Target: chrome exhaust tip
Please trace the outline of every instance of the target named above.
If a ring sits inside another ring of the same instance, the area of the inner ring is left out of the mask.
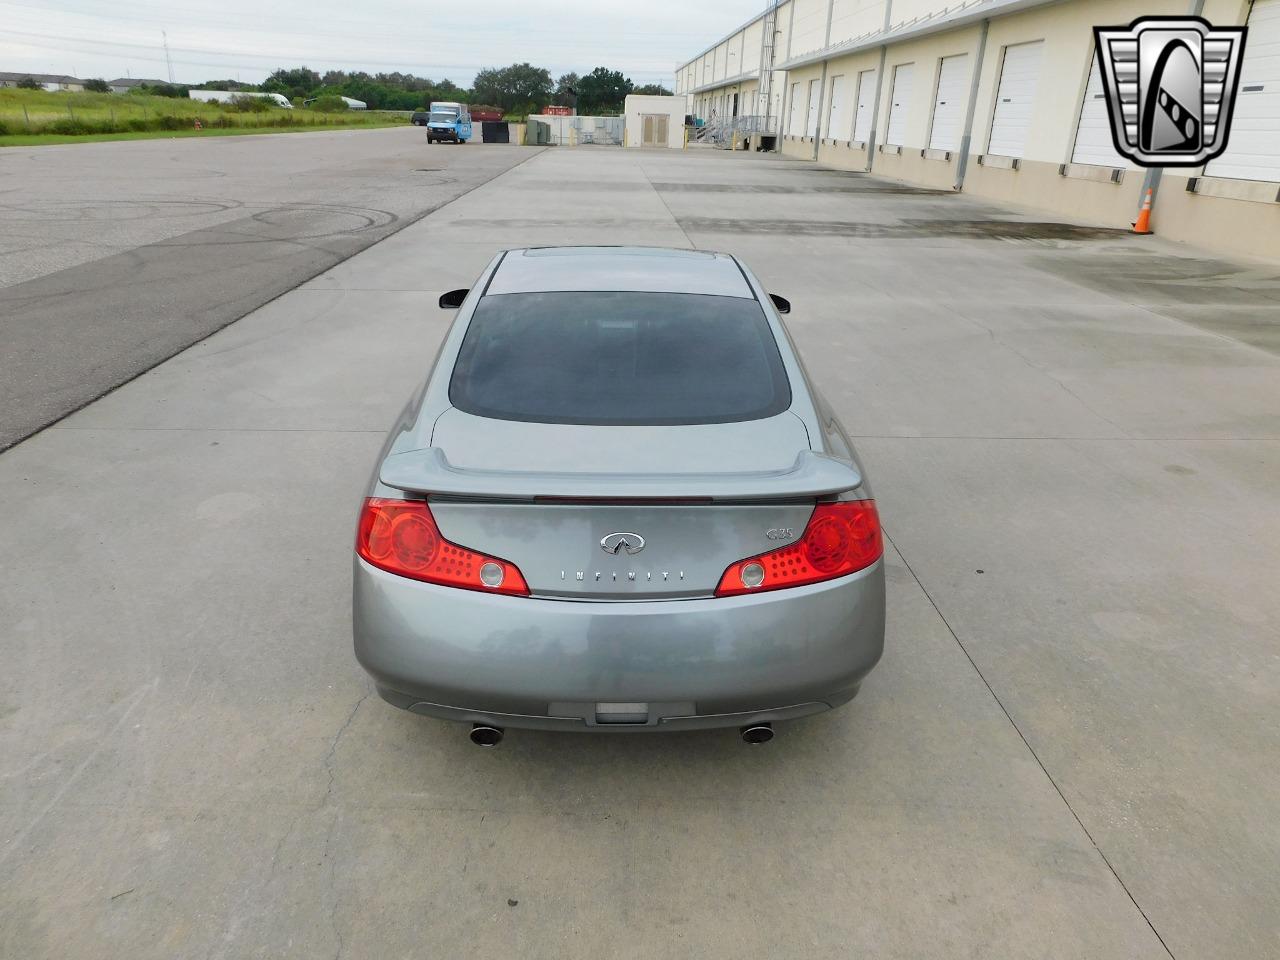
[[[761,744],[769,742],[775,735],[770,723],[762,723],[745,726],[740,729],[740,734],[744,743],[751,744]]]
[[[474,723],[469,735],[472,743],[482,747],[494,747],[502,742],[504,735],[503,728]]]

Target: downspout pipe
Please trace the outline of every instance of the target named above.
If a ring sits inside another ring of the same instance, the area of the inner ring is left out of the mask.
[[[1149,190],[1151,191],[1152,201],[1152,215],[1154,216],[1155,201],[1158,194],[1164,171],[1164,167],[1151,167],[1146,169],[1142,186],[1137,201],[1137,210],[1135,214],[1135,226],[1137,217],[1140,213]],[[1198,17],[1203,15],[1204,0],[1191,0],[1188,13],[1193,17]]]
[[[773,17],[766,14],[761,31],[761,48],[759,60],[759,68],[756,92],[757,105],[767,85],[771,91],[772,85],[772,54],[773,48],[772,41],[776,38],[776,34],[771,37],[766,37],[766,29],[772,29],[776,31],[776,10]],[[771,105],[769,102],[770,96],[764,95],[764,129],[767,133]],[[771,52],[770,63],[766,64],[764,53],[766,45]],[[772,6],[776,8],[777,0],[770,0]],[[766,71],[771,71],[766,84]]]
[[[868,173],[872,171],[876,146],[878,127],[878,120],[883,84],[887,53],[887,47],[883,45],[880,49],[879,63],[876,75],[876,84],[870,128],[866,145],[867,156],[864,171]]]
[[[956,177],[953,189],[958,192],[962,190],[971,149],[972,132],[988,34],[990,20],[984,19],[981,23],[976,56],[971,81],[962,137],[957,162]]]
[[[782,109],[780,119],[780,128],[777,141],[779,154],[783,154],[783,143],[791,120],[790,71],[783,71]],[[791,0],[789,7],[789,13],[786,51],[784,55],[784,64],[790,57],[796,0]]]
[[[824,131],[823,116],[827,93],[827,81],[829,60],[823,60],[818,105],[818,115],[814,139],[812,160],[817,161],[819,154],[819,150]],[[835,0],[829,0],[827,13],[823,48],[825,49],[830,46],[833,12]]]
[[[825,98],[828,67],[828,61],[823,61],[818,100],[817,105],[817,114],[814,138],[812,160],[817,161],[819,153],[819,147],[823,132],[823,125],[822,121]]]
[[[876,86],[870,130],[866,144],[866,150],[867,156],[864,171],[870,173],[873,167],[878,128],[878,120],[887,55],[887,45],[881,45],[879,63],[876,75]],[[883,27],[883,32],[887,33],[891,24],[893,0],[886,0]]]

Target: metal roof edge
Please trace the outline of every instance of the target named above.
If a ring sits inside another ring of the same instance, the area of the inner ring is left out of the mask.
[[[792,0],[774,0],[760,13],[754,16],[707,47],[697,54],[680,63],[676,71],[683,70],[692,63],[751,26],[768,15],[771,11]]]
[[[735,85],[753,79],[758,79],[760,75],[760,70],[746,72],[730,77],[692,88],[685,93],[688,95],[705,92],[722,87]]]
[[[888,30],[875,31],[792,58],[776,66],[775,69],[787,71],[898,42],[903,42],[965,26],[996,16],[1005,15],[1032,8],[1064,2],[1066,0],[969,0],[954,8],[946,8],[936,14],[891,26]]]

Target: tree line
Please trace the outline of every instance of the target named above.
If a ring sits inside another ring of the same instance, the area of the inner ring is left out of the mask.
[[[550,104],[575,107],[580,114],[622,113],[624,99],[630,93],[670,95],[670,90],[658,84],[636,85],[619,71],[600,66],[585,75],[569,72],[554,80],[549,71],[526,62],[503,67],[481,69],[468,90],[447,79],[435,80],[410,74],[329,71],[322,75],[306,67],[276,69],[258,88],[264,92],[278,92],[295,99],[331,95],[346,96],[365,101],[372,109],[418,110],[434,100],[457,101],[497,106],[508,114],[528,115]]]
[[[670,89],[658,84],[636,85],[621,72],[600,66],[583,76],[571,71],[554,80],[548,70],[525,63],[479,70],[470,89],[461,87],[447,79],[436,80],[405,73],[375,73],[335,70],[320,73],[305,66],[275,70],[262,84],[249,84],[230,79],[209,81],[189,86],[151,86],[140,92],[172,96],[186,96],[188,89],[216,89],[279,93],[293,100],[343,96],[364,101],[371,109],[414,110],[424,108],[432,101],[455,101],[497,106],[510,115],[527,115],[550,105],[574,107],[580,115],[620,114],[627,94],[671,95]]]
[[[525,62],[502,68],[489,68],[477,72],[471,91],[473,99],[500,106],[508,113],[528,114],[549,104],[573,107],[582,115],[621,114],[627,94],[671,95],[671,90],[658,84],[636,85],[619,71],[598,67],[581,77],[575,72],[566,73],[553,82],[550,72]]]
[[[600,66],[583,75],[571,71],[554,80],[549,70],[525,62],[478,71],[470,90],[459,86],[447,79],[436,80],[398,72],[372,74],[362,71],[329,70],[322,74],[305,66],[277,69],[261,84],[244,83],[231,79],[207,81],[196,85],[161,84],[134,88],[140,93],[185,98],[190,89],[280,93],[294,101],[346,97],[364,101],[370,109],[409,110],[423,109],[432,101],[456,101],[496,106],[509,115],[528,115],[550,105],[574,107],[580,115],[621,114],[627,94],[671,95],[671,90],[659,84],[637,85],[621,72]],[[85,80],[86,90],[108,92],[109,87],[104,79]]]

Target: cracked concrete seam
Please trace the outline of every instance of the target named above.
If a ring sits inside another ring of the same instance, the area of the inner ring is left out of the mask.
[[[327,776],[326,790],[314,806],[301,809],[289,822],[287,827],[273,846],[268,873],[260,886],[265,887],[273,882],[277,876],[282,852],[287,842],[303,819],[323,811],[330,806],[334,782],[333,759],[340,742],[352,723],[361,706],[372,693],[367,687],[347,714],[330,742],[321,760]],[[207,960],[226,955],[239,923],[234,919],[236,911],[230,910],[221,937],[213,942],[205,956]],[[345,950],[345,941],[337,927],[336,915],[338,903],[336,897],[329,910],[331,928],[338,945],[334,957],[339,959]],[[329,860],[329,850],[341,813],[335,809],[333,818],[326,830],[322,851],[322,861]],[[336,864],[330,859],[328,874],[329,893],[333,892],[336,870]],[[250,889],[246,888],[241,898],[242,902],[250,896]]]
[[[330,847],[342,815],[341,808],[336,808],[326,834],[322,850],[322,862],[328,863],[328,892],[332,900],[329,911],[330,926],[337,945],[333,960],[339,960],[345,951],[345,942],[338,924],[337,915],[339,899],[335,894],[336,862],[330,855]],[[333,761],[339,743],[351,725],[361,706],[372,693],[367,689],[355,703],[345,721],[336,733],[324,758],[324,764],[328,778],[327,789],[317,810],[322,809],[330,805],[334,783]]]

